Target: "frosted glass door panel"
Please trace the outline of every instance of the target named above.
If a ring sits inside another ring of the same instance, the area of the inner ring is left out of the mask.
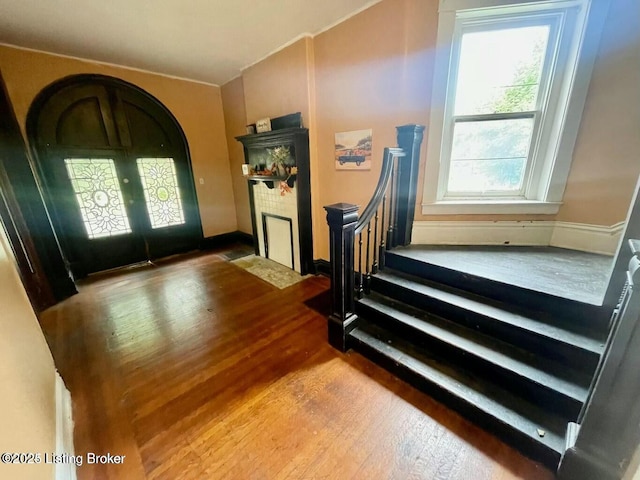
[[[113,159],[90,159],[75,158],[64,160],[68,176],[73,188],[87,234],[90,239],[114,236],[130,233],[131,229]]]
[[[138,170],[143,188],[146,205],[151,227],[155,229],[184,224],[185,220],[181,197],[173,158],[137,158]]]

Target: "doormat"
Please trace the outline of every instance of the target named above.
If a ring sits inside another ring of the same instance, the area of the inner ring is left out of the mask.
[[[230,262],[280,289],[283,289],[300,282],[305,279],[313,275],[307,275],[303,276],[291,269],[274,261],[254,255],[245,257]]]
[[[248,256],[253,254],[254,248],[250,246],[243,245],[221,253],[219,254],[227,260],[232,261],[244,257]]]

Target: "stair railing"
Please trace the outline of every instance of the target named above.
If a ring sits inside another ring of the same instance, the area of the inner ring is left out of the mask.
[[[380,177],[374,194],[355,226],[355,230],[357,249],[357,260],[354,264],[355,285],[354,294],[359,298],[370,291],[371,274],[375,274],[380,269],[384,267],[384,251],[397,245],[398,217],[398,201],[396,196],[398,189],[398,161],[406,155],[401,148],[388,148],[384,149],[382,168]],[[363,234],[366,230],[366,235],[363,240]],[[373,240],[371,237],[373,224]]]
[[[381,173],[373,196],[359,218],[357,205],[342,203],[325,206],[330,233],[331,279],[332,310],[329,319],[329,343],[342,351],[347,350],[346,339],[349,333],[357,324],[357,317],[354,312],[355,298],[360,298],[370,290],[371,277],[384,267],[385,251],[400,245],[408,245],[411,240],[411,232],[415,208],[420,147],[425,126],[407,125],[397,128],[398,147],[389,147],[384,149]]]

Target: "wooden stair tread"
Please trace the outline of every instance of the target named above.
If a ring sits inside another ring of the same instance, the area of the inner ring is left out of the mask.
[[[429,283],[465,293],[477,298],[487,299],[489,303],[494,302],[505,305],[507,310],[533,317],[551,326],[558,326],[565,330],[589,337],[603,344],[608,332],[610,312],[601,306],[555,295],[542,291],[529,289],[525,286],[502,279],[492,278],[458,268],[445,265],[441,262],[430,262],[429,259],[413,255],[411,250],[405,247],[385,252],[384,266],[386,271],[390,269],[411,275]]]
[[[412,259],[425,265],[430,265],[463,273],[467,276],[540,294],[551,299],[560,299],[596,307],[600,306],[606,282],[604,273],[610,269],[611,257],[590,253],[548,246],[482,245],[413,245],[396,247],[387,253]],[[584,265],[594,265],[593,269]],[[598,269],[599,274],[595,274],[594,269]]]
[[[421,333],[475,358],[523,378],[547,389],[552,390],[572,399],[582,403],[586,400],[590,378],[584,378],[581,384],[553,374],[547,370],[561,371],[562,366],[545,361],[547,369],[543,369],[532,364],[535,360],[531,355],[510,345],[470,329],[424,312],[414,307],[402,304],[390,298],[373,293],[359,301],[359,302]],[[580,378],[577,374],[566,376]]]
[[[376,279],[391,283],[448,304],[492,318],[500,322],[528,331],[537,335],[578,347],[598,355],[602,354],[604,346],[602,342],[591,337],[553,325],[530,316],[523,315],[512,311],[500,302],[488,300],[465,291],[457,290],[451,287],[443,288],[434,287],[435,283],[407,274],[388,269],[375,274]]]
[[[376,325],[363,321],[349,335],[354,347],[364,347],[394,363],[396,369],[402,369],[406,373],[424,380],[430,386],[435,387],[442,393],[459,401],[474,414],[479,413],[499,422],[500,426],[516,433],[519,437],[527,440],[530,444],[538,444],[544,451],[545,462],[552,465],[557,462],[564,447],[564,436],[567,420],[551,413],[545,412],[536,405],[514,395],[500,386],[485,381],[481,381],[442,360],[417,349],[413,345],[390,332]],[[538,434],[539,429],[544,431],[543,438]],[[378,338],[383,336],[386,340]]]

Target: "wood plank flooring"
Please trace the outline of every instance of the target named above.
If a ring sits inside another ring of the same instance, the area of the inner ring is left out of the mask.
[[[221,251],[189,256],[92,278],[81,284],[79,294],[42,313],[41,323],[57,366],[71,393],[74,407],[76,453],[126,455],[124,465],[84,465],[77,470],[79,479],[389,479],[553,479],[553,474],[354,352],[340,354],[326,342],[326,278],[314,277],[281,291],[226,261]]]

